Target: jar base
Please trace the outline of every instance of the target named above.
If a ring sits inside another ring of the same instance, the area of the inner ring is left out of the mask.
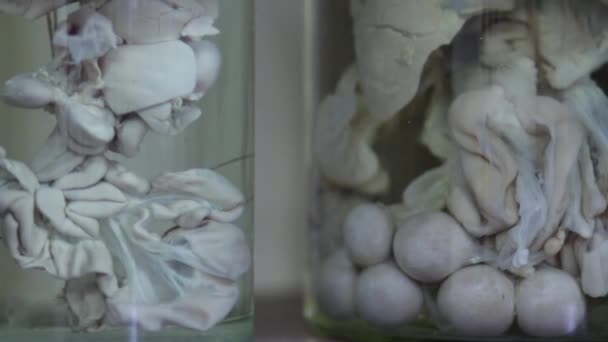
[[[571,336],[545,338],[525,336],[516,331],[508,332],[505,336],[495,337],[477,337],[453,335],[442,332],[433,325],[430,320],[421,315],[418,319],[405,327],[391,330],[383,329],[375,329],[359,319],[337,321],[317,310],[316,305],[312,303],[307,303],[303,314],[316,335],[350,341],[397,342],[424,341],[448,341],[487,342],[528,341],[532,342],[575,341],[608,341],[608,331],[602,331],[596,327],[593,317],[589,319],[590,328],[597,333],[591,334],[583,334]]]
[[[248,315],[226,321],[206,331],[197,331],[180,328],[168,328],[160,332],[148,332],[132,329],[109,329],[98,332],[86,333],[74,332],[68,328],[22,328],[0,327],[0,341],[9,342],[77,342],[85,340],[91,342],[129,341],[146,342],[156,342],[173,341],[178,342],[211,341],[253,341],[253,315]]]

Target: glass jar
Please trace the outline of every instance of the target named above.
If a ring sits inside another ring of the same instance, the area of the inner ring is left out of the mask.
[[[442,339],[449,340],[534,338],[605,339],[608,286],[608,240],[607,201],[608,187],[608,73],[608,2],[597,0],[463,1],[351,0],[349,11],[340,14],[351,17],[353,60],[351,65],[342,65],[343,75],[319,105],[310,141],[315,160],[311,218],[311,283],[305,310],[306,317],[327,334],[360,340]]]
[[[191,341],[205,337],[216,340],[246,340],[252,337],[253,153],[252,75],[252,1],[238,0],[69,1],[0,1],[1,84],[0,125],[0,213],[3,245],[0,249],[0,341],[96,341]]]

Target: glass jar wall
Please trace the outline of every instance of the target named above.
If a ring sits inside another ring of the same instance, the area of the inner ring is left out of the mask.
[[[252,2],[247,0],[195,0],[149,1],[112,0],[104,1],[0,1],[0,42],[4,49],[0,61],[1,102],[0,107],[0,213],[3,245],[0,249],[0,269],[4,277],[0,285],[0,339],[4,341],[22,340],[71,341],[110,339],[114,341],[193,340],[203,337],[225,340],[247,340],[252,334],[253,148],[252,77]]]
[[[315,162],[311,217],[311,285],[305,311],[307,318],[328,334],[362,340],[437,339],[552,338],[605,339],[608,286],[607,193],[608,109],[606,66],[608,59],[608,2],[597,0],[471,1],[351,0],[349,11],[341,14],[351,17],[353,63],[342,67],[342,77],[318,107],[311,142]]]

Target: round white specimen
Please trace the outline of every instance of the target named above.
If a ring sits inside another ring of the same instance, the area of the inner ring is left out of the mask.
[[[439,290],[437,302],[440,313],[447,321],[448,327],[458,334],[473,336],[498,336],[507,331],[514,321],[515,309],[515,292],[513,282],[501,272],[487,265],[477,265],[464,268],[453,273],[441,286]]]
[[[344,240],[345,246],[350,256],[355,263],[362,266],[371,266],[382,262],[389,258],[394,229],[391,219],[387,211],[378,205],[370,204],[361,204],[350,211],[345,220],[344,227]]]
[[[516,307],[519,327],[528,335],[543,337],[555,337],[573,334],[584,320],[586,308],[583,295],[575,279],[569,273],[553,268],[545,268],[537,271],[531,276],[522,281],[516,289]]]
[[[320,306],[323,312],[335,318],[350,318],[354,316],[354,295],[357,273],[354,266],[347,253],[344,249],[340,249],[326,259],[322,266],[318,282],[318,298]]]
[[[475,254],[476,246],[473,240],[451,216],[442,212],[416,214],[400,224],[393,242],[393,252],[397,263],[404,272],[416,280],[426,283],[431,283],[440,281],[466,264]]]
[[[412,280],[400,271],[397,266],[392,263],[383,263],[366,269],[362,272],[357,281],[356,294],[356,308],[359,316],[370,324],[383,327],[390,327],[404,325],[416,319],[422,308],[423,302],[423,293],[419,286]]]

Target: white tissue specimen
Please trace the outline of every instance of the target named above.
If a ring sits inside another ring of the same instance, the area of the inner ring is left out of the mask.
[[[468,18],[485,10],[510,10],[514,6],[512,1],[466,1],[452,2],[444,0],[409,1],[393,0],[351,0],[351,8],[354,24],[355,42],[358,68],[361,74],[363,93],[372,115],[381,120],[390,118],[413,99],[417,92],[424,65],[431,53],[442,45],[449,44]]]
[[[605,19],[608,14],[608,6],[597,1],[562,0],[552,1],[538,1],[535,11],[535,25],[538,31],[539,52],[545,61],[541,66],[546,75],[549,84],[556,89],[566,89],[580,79],[584,78],[608,61],[608,42],[606,33],[608,28]],[[514,15],[519,18],[524,18],[529,15],[520,9]]]
[[[219,33],[213,24],[218,15],[218,0],[206,0],[202,1],[190,0],[110,0],[99,9],[100,13],[111,19],[114,25],[114,31],[129,44],[146,44],[177,40],[183,36],[195,39]]]
[[[31,74],[16,76],[8,81],[0,94],[4,103],[23,108],[44,108],[56,118],[56,126],[45,144],[29,165],[8,158],[5,150],[0,146],[0,224],[4,243],[19,266],[25,269],[41,269],[67,282],[62,295],[70,309],[77,328],[94,330],[109,325],[137,325],[148,330],[159,330],[170,324],[201,330],[209,329],[227,316],[239,298],[238,280],[251,267],[251,253],[247,237],[234,223],[244,212],[245,196],[226,178],[212,170],[198,169],[164,174],[150,181],[139,176],[109,158],[106,152],[113,151],[128,157],[136,157],[147,133],[152,130],[165,135],[177,135],[201,116],[197,102],[217,80],[221,63],[221,53],[214,43],[200,39],[220,32],[213,26],[218,14],[218,1],[171,0],[161,1],[110,0],[85,2],[54,32],[53,43],[60,53],[51,65]],[[0,1],[0,11],[33,18],[53,10],[71,1],[28,1],[22,5]]]
[[[358,81],[358,75],[354,67],[350,67],[343,75],[335,94],[328,97],[321,103],[314,128],[314,147],[319,164],[325,176],[334,182],[369,194],[380,193],[386,190],[388,178],[371,146],[370,138],[378,124],[360,104],[360,99],[356,92],[356,88]]]
[[[194,92],[196,84],[196,73],[191,72],[197,69],[194,51],[186,44],[180,41],[170,41],[156,44],[120,46],[106,55],[101,59],[104,85],[104,94],[109,106],[116,114],[120,115],[136,111],[159,104],[174,98],[184,97]],[[124,82],[125,78],[131,82]]]
[[[73,62],[78,64],[85,60],[95,59],[104,55],[112,49],[117,47],[119,38],[115,34],[112,28],[112,23],[109,19],[98,13],[91,7],[84,7],[84,8],[72,14],[65,23],[61,25],[55,33],[53,43],[57,47],[64,48],[68,50]]]
[[[318,238],[322,241],[321,258],[344,248],[358,267],[340,279],[337,271],[322,270],[320,307],[329,314],[333,299],[326,294],[342,295],[345,317],[357,316],[371,325],[397,318],[398,314],[369,315],[369,305],[351,308],[352,272],[366,274],[380,262],[396,261],[401,270],[419,282],[440,288],[437,308],[433,291],[423,288],[428,314],[442,331],[478,336],[500,336],[511,327],[515,316],[520,329],[529,336],[555,337],[575,333],[586,315],[585,297],[602,298],[608,295],[608,248],[606,212],[608,205],[608,98],[605,93],[605,70],[608,59],[608,1],[550,0],[526,1],[461,0],[411,1],[392,0],[351,0],[356,61],[341,78],[337,90],[320,104],[313,140],[314,150],[321,175],[320,214]],[[423,155],[390,153],[404,149],[401,144],[377,144],[394,118],[408,122],[397,132],[423,145],[441,164],[431,165],[406,185],[398,185],[382,167],[398,160],[410,165],[425,160]],[[378,248],[378,257],[363,261],[360,256],[377,250],[361,248],[385,242],[386,220],[378,215],[344,215],[362,202],[385,208],[399,228],[393,239],[392,255],[386,260],[386,250]],[[485,276],[459,293],[446,294],[452,285],[446,276],[467,273],[467,266],[481,262],[494,277]],[[509,295],[491,294],[478,296],[485,280],[493,292],[497,287],[494,280],[500,278]],[[462,319],[462,313],[471,308],[489,312],[478,320]],[[379,276],[372,282],[378,289],[387,288],[390,282]],[[462,241],[447,238],[450,226],[462,236]],[[385,198],[385,192],[402,191],[402,198]],[[399,296],[383,292],[398,302]],[[336,227],[346,226],[342,234]]]
[[[5,13],[13,15],[20,15],[30,19],[37,18],[63,6],[70,3],[76,2],[78,0],[6,0],[2,0],[0,3],[0,13]]]

